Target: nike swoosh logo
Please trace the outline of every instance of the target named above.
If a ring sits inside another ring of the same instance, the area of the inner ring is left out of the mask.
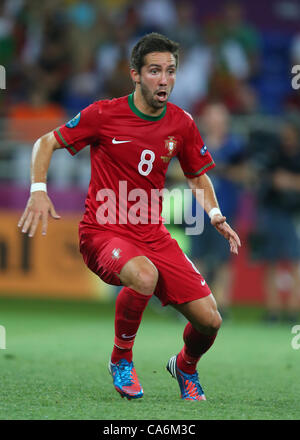
[[[121,337],[124,338],[133,338],[136,334],[128,336],[126,334],[122,334]]]
[[[201,285],[204,286],[205,284],[205,280],[201,280]]]
[[[113,145],[114,144],[126,143],[131,142],[131,140],[117,141],[114,137],[112,140]]]

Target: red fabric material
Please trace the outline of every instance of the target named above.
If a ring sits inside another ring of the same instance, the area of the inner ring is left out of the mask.
[[[143,295],[129,288],[125,287],[119,293],[116,301],[115,320],[115,344],[112,355],[111,361],[114,363],[118,361],[122,358],[126,358],[130,363],[132,356],[132,348],[142,317],[144,311],[150,299],[151,295]]]
[[[217,333],[213,335],[208,335],[198,332],[189,322],[185,327],[183,335],[183,339],[185,343],[181,351],[178,355],[177,360],[177,365],[179,369],[186,373],[191,374],[195,373],[197,363],[203,354],[208,351],[213,344],[217,335]]]

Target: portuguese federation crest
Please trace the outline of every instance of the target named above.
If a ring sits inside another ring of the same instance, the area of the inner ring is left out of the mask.
[[[119,248],[115,248],[114,250],[113,248],[112,254],[112,258],[115,259],[119,259],[120,257],[121,249]]]
[[[165,140],[165,147],[167,151],[166,156],[161,156],[161,158],[165,163],[169,162],[174,155],[176,151],[176,146],[177,142],[174,136],[168,136],[168,139]]]

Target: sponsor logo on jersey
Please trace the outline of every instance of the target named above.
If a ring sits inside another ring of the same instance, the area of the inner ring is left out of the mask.
[[[119,259],[120,257],[121,249],[117,248],[115,248],[112,252],[112,258],[115,259]]]
[[[132,142],[131,140],[121,140],[119,141],[115,139],[115,136],[112,140],[113,145],[114,144],[118,144]]]
[[[165,147],[167,150],[167,156],[161,156],[161,159],[164,161],[162,162],[168,163],[175,154],[177,146],[177,142],[174,136],[168,136],[168,138],[169,139],[165,140]]]
[[[202,156],[206,154],[207,150],[207,146],[205,145],[201,148],[200,152]]]
[[[80,120],[81,114],[82,113],[78,113],[75,117],[66,123],[66,127],[71,128],[73,128],[77,126]]]

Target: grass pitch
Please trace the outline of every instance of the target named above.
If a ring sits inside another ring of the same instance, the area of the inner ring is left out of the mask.
[[[159,313],[149,307],[146,311],[136,339],[134,354],[135,366],[144,389],[144,397],[138,401],[122,399],[114,389],[107,367],[112,347],[114,331],[114,311],[112,305],[74,302],[0,299],[0,324],[6,327],[6,350],[0,350],[1,387],[0,392],[0,420],[57,420],[68,419],[83,420],[87,419],[108,420],[167,420],[250,419],[254,420],[269,419],[300,419],[299,401],[300,389],[300,350],[294,350],[291,345],[291,324],[266,326],[258,320],[261,311],[253,309],[233,309],[233,319],[224,323],[213,347],[198,364],[199,377],[207,398],[206,402],[185,402],[180,400],[178,383],[166,371],[165,366],[170,356],[178,352],[182,346],[182,332],[186,322],[165,310]]]

